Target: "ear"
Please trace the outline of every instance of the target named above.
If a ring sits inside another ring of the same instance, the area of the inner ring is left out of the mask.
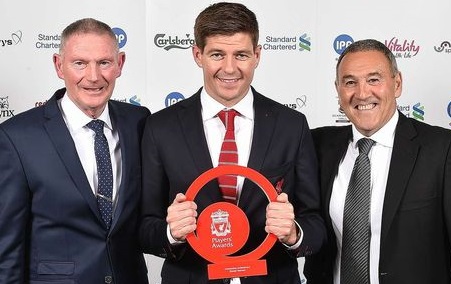
[[[257,45],[254,50],[255,60],[256,58],[255,67],[256,69],[258,65],[261,57],[261,53],[262,47],[261,45]]]
[[[193,57],[197,65],[201,68],[202,68],[202,52],[198,46],[196,45],[195,44],[192,48],[192,51]]]
[[[125,52],[119,52],[118,57],[118,73],[117,77],[120,77],[121,76],[123,65],[124,67],[126,57]]]
[[[401,96],[402,92],[402,76],[401,72],[398,72],[394,79],[395,79],[395,98],[399,98]]]
[[[54,67],[56,71],[57,75],[60,79],[64,79],[64,72],[62,70],[62,58],[60,54],[55,54],[57,53],[53,54],[53,59]]]

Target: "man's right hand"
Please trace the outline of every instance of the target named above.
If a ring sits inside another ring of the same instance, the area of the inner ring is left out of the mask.
[[[185,195],[181,193],[178,193],[175,198],[172,204],[168,207],[166,220],[168,224],[172,237],[177,241],[185,241],[186,237],[189,233],[194,232],[197,226],[196,222],[197,212],[197,205],[192,201],[187,201]]]

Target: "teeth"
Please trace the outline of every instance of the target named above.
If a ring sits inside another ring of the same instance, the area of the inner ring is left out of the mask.
[[[222,81],[226,83],[229,83],[236,82],[239,80],[235,79],[219,79]]]
[[[357,105],[357,109],[360,110],[369,110],[374,108],[376,104],[372,103],[371,104],[363,105]]]

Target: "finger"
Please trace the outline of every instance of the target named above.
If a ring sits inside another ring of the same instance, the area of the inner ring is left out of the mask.
[[[176,203],[180,203],[186,201],[186,196],[182,193],[178,193],[175,198],[173,202],[173,204]]]
[[[281,193],[281,194],[277,196],[276,201],[281,203],[285,203],[289,202],[288,197],[289,196],[285,193]]]

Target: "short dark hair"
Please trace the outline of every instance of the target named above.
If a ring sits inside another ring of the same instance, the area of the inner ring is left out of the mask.
[[[92,33],[100,35],[107,35],[117,43],[117,39],[116,36],[109,25],[105,23],[95,19],[91,18],[83,18],[72,23],[65,28],[61,34],[60,53],[63,51],[67,39],[74,35],[79,34],[83,34]]]
[[[252,39],[253,46],[257,48],[259,37],[259,33],[258,22],[255,14],[242,4],[238,3],[220,2],[211,5],[204,9],[196,18],[194,29],[194,35],[196,44],[202,52],[206,44],[206,39],[211,36],[220,35],[230,36],[240,32],[249,34]]]
[[[366,51],[377,51],[382,53],[386,57],[390,64],[391,68],[392,76],[395,76],[399,71],[397,65],[396,59],[392,52],[388,49],[386,45],[374,39],[363,39],[365,40],[360,40],[353,43],[346,48],[343,52],[338,59],[336,66],[336,77],[338,81],[338,69],[340,64],[342,60],[347,54],[352,53]]]

